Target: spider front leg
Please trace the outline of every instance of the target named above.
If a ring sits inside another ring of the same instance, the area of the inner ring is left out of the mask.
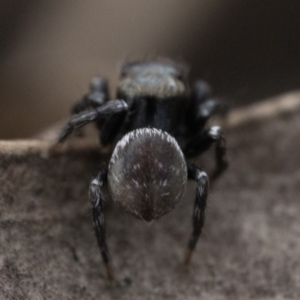
[[[125,101],[121,100],[115,100],[113,101],[109,101],[102,106],[92,111],[84,112],[81,113],[72,117],[59,136],[58,143],[63,143],[71,134],[74,130],[97,120],[113,114],[121,113],[128,110],[128,106]]]
[[[198,80],[195,84],[192,91],[191,100],[189,108],[186,117],[186,135],[190,136],[194,136],[198,134],[200,128],[200,131],[205,125],[208,119],[213,115],[220,111],[221,105],[219,99],[211,98],[211,89],[209,85],[204,81]]]
[[[207,200],[208,190],[208,178],[207,174],[196,166],[192,164],[188,164],[188,178],[197,182],[197,186],[195,202],[193,216],[193,231],[188,244],[188,247],[185,259],[185,263],[187,264],[190,262],[191,258],[199,237],[201,234],[205,219],[205,212]]]
[[[195,84],[193,89],[192,96],[193,109],[192,112],[194,114],[195,122],[199,122],[204,121],[211,117],[213,115],[217,113],[226,113],[226,108],[222,102],[217,98],[211,98],[211,94],[212,94],[210,86],[204,81],[198,80]]]
[[[122,100],[112,100],[114,101],[109,101],[102,106],[97,108],[92,111],[85,112],[75,115],[71,117],[68,123],[63,129],[58,139],[58,141],[49,147],[48,154],[52,154],[56,152],[60,149],[61,144],[74,132],[74,130],[88,124],[89,123],[100,120],[108,116],[121,113],[126,113],[128,109],[128,106],[126,102]]]
[[[110,262],[109,254],[106,242],[106,238],[104,222],[103,203],[102,204],[103,198],[101,191],[102,184],[107,181],[107,167],[99,172],[98,176],[91,182],[89,192],[92,205],[92,210],[94,226],[96,236],[98,244],[103,260],[106,269],[107,277],[111,282],[113,279],[113,275],[112,268]]]
[[[213,143],[215,143],[215,148],[216,168],[212,173],[210,177],[212,182],[218,178],[228,167],[228,163],[226,153],[226,140],[222,131],[219,126],[213,126],[207,130],[201,135],[195,138],[187,144],[184,150],[184,153],[187,158],[193,158],[204,152],[210,148]]]
[[[96,108],[102,106],[108,99],[108,85],[107,80],[98,77],[94,77],[91,81],[90,87],[90,91],[77,103],[73,106],[71,113],[73,114],[77,114],[82,112],[90,108]]]

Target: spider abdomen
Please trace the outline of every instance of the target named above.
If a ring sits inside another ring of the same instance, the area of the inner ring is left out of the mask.
[[[187,169],[183,154],[175,139],[165,132],[152,128],[141,128],[133,131],[124,136],[117,144],[111,158],[108,171],[108,182],[112,198],[126,211],[148,222],[161,216],[169,212],[181,199],[185,188],[187,177]]]

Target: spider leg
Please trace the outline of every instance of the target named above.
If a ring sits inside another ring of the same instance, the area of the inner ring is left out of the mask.
[[[224,110],[223,106],[219,99],[215,98],[211,98],[211,89],[209,85],[204,81],[198,80],[195,84],[192,91],[191,99],[191,103],[187,113],[186,120],[186,135],[190,136],[194,136],[198,134],[204,127],[210,117],[215,114]]]
[[[188,164],[188,178],[197,182],[197,186],[195,202],[193,216],[193,231],[188,244],[188,247],[185,259],[185,263],[187,264],[190,262],[191,258],[199,237],[201,234],[205,219],[205,210],[207,201],[208,191],[208,178],[207,174],[195,165],[193,164]]]
[[[72,116],[68,123],[62,131],[58,139],[58,143],[63,143],[71,134],[74,130],[83,126],[87,124],[95,121],[107,116],[127,111],[128,107],[125,101],[121,100],[115,100],[113,101],[109,101],[103,105],[91,111],[85,112]]]
[[[106,238],[104,222],[103,203],[103,197],[101,191],[102,184],[107,181],[107,168],[101,170],[95,179],[91,181],[89,192],[90,198],[92,205],[92,210],[94,226],[96,236],[98,244],[103,260],[106,269],[107,277],[110,281],[113,280],[113,276],[112,267],[111,267],[109,254],[106,242]]]
[[[102,106],[108,99],[108,85],[106,80],[102,78],[96,77],[94,77],[91,81],[90,87],[90,91],[78,102],[72,107],[71,113],[73,114],[77,114],[82,112],[90,108],[96,108]]]
[[[195,110],[194,111],[194,116],[196,120],[199,119],[205,119],[209,118],[214,114],[221,110],[222,110],[221,103],[219,99],[215,98],[211,98],[211,94],[212,94],[210,86],[205,81],[199,80],[195,83],[193,90],[192,96]]]
[[[228,163],[226,153],[226,140],[222,131],[219,126],[214,126],[203,132],[203,134],[189,142],[186,146],[183,152],[187,158],[193,158],[204,152],[210,148],[213,143],[215,143],[215,150],[216,166],[210,177],[213,182],[217,178],[228,168]]]

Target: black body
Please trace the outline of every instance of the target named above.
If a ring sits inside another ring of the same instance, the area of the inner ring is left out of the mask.
[[[210,177],[210,181],[216,179],[227,167],[225,138],[220,128],[216,126],[206,129],[206,122],[218,109],[219,103],[216,99],[210,98],[210,88],[204,81],[197,81],[193,88],[189,87],[187,67],[170,62],[137,62],[124,65],[122,69],[117,91],[117,98],[122,100],[108,101],[108,93],[107,82],[102,79],[93,79],[90,92],[78,103],[73,108],[74,115],[61,133],[58,142],[63,143],[74,130],[90,122],[95,122],[100,130],[100,141],[102,145],[113,144],[115,148],[109,163],[92,182],[90,188],[90,196],[93,207],[93,213],[94,225],[99,247],[107,270],[108,279],[112,279],[112,273],[105,234],[101,187],[107,180],[113,200],[126,211],[143,220],[149,222],[169,212],[181,199],[188,179],[196,180],[197,186],[193,219],[193,232],[191,236],[185,261],[189,262],[204,224],[205,210],[208,191],[208,175],[187,159],[193,159],[208,149],[211,145],[215,143],[216,166],[215,170]]]

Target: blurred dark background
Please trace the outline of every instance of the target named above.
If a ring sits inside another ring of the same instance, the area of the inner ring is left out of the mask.
[[[298,0],[280,1],[272,0],[153,0],[149,1],[131,0],[92,0],[82,1],[56,0],[48,1],[0,0],[0,139],[29,137],[54,122],[68,115],[71,105],[87,91],[90,78],[96,75],[105,76],[111,80],[111,87],[114,87],[120,66],[124,60],[161,56],[184,60],[190,64],[192,78],[201,78],[207,80],[212,85],[216,95],[225,99],[232,106],[240,106],[275,95],[300,88],[300,5]]]

